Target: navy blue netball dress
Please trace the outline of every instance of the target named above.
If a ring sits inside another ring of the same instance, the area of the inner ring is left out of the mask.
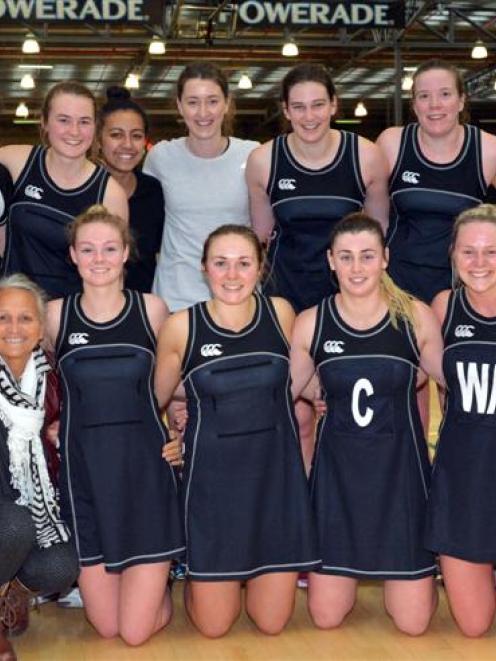
[[[466,125],[464,142],[459,154],[452,162],[440,164],[431,162],[422,154],[418,140],[418,124],[411,124],[403,129],[397,161],[390,178],[391,216],[388,234],[388,243],[390,250],[389,271],[391,276],[399,286],[424,301],[430,302],[438,292],[452,287],[452,274],[449,256],[449,247],[455,217],[463,211],[481,203],[485,197],[487,189],[482,170],[480,130],[476,126]]]
[[[46,167],[46,148],[39,146],[33,148],[15,185],[6,224],[6,247],[3,265],[3,273],[7,275],[14,272],[22,272],[43,288],[51,298],[61,297],[81,290],[81,282],[76,268],[69,259],[69,243],[67,233],[67,226],[78,215],[94,204],[102,203],[110,175],[103,167],[97,166],[87,180],[79,187],[72,189],[62,189],[51,179]]]
[[[426,546],[436,552],[470,561],[492,563],[496,561],[496,318],[481,317],[469,304],[464,288],[459,288],[451,295],[443,328],[445,343],[443,366],[447,387],[444,414],[433,472],[427,519]]]
[[[147,318],[142,294],[125,289],[126,302],[121,313],[112,321],[101,323],[92,322],[83,314],[79,293],[64,300],[59,336],[57,340],[57,358],[63,385],[63,404],[61,420],[61,502],[63,519],[71,524],[81,566],[88,566],[103,563],[109,572],[119,572],[133,565],[165,561],[180,554],[184,549],[174,471],[161,457],[162,444],[167,441],[167,432],[162,422],[153,392],[153,376],[155,360],[155,338]]]
[[[188,420],[185,438],[186,455],[183,482],[183,498],[187,545],[187,561],[190,577],[195,580],[246,580],[268,572],[300,571],[315,568],[318,558],[307,482],[302,461],[290,389],[288,348],[270,300],[256,295],[256,313],[251,323],[238,333],[218,327],[210,317],[205,302],[189,308],[189,339],[183,367],[183,372],[188,404]]]
[[[433,555],[422,548],[430,467],[416,402],[416,386],[418,351],[411,331],[406,322],[401,321],[396,331],[388,314],[375,326],[367,330],[357,330],[348,326],[339,315],[334,296],[320,303],[311,350],[324,391],[327,413],[319,424],[316,450],[311,473],[311,493],[317,524],[323,573],[359,578],[396,579],[418,579],[435,573]]]
[[[297,312],[314,305],[337,289],[336,283],[332,279],[326,254],[332,229],[338,220],[349,213],[358,211],[362,208],[365,197],[365,187],[361,176],[358,153],[358,135],[342,131],[340,135],[340,143],[335,157],[327,166],[316,170],[305,167],[296,160],[289,149],[287,136],[278,136],[273,143],[271,169],[267,191],[272,207],[275,224],[269,247],[268,259],[268,272],[264,282],[264,293],[282,296],[288,300]]]

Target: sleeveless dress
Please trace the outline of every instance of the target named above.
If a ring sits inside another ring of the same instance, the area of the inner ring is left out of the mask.
[[[63,389],[63,403],[61,421],[61,502],[63,518],[71,524],[81,565],[88,566],[104,563],[108,572],[119,572],[133,565],[165,561],[181,554],[184,548],[174,470],[161,457],[162,446],[168,439],[153,392],[153,375],[155,360],[155,339],[147,317],[143,297],[139,292],[125,290],[126,303],[117,318],[105,323],[95,323],[85,316],[80,303],[80,293],[64,299],[56,353]]]
[[[441,291],[452,287],[452,275],[449,254],[449,248],[454,220],[462,211],[478,205],[484,200],[487,190],[483,175],[481,155],[481,139],[480,130],[474,126],[466,125],[464,143],[457,157],[451,163],[441,164],[430,162],[421,152],[418,140],[418,124],[410,124],[403,130],[396,164],[390,178],[391,215],[388,233],[388,243],[390,250],[389,273],[399,286],[422,300],[429,302]]]
[[[372,579],[417,579],[436,573],[433,555],[423,549],[425,513],[430,472],[427,449],[416,404],[416,380],[419,357],[412,331],[404,321],[395,330],[388,314],[375,326],[366,330],[357,330],[347,325],[339,315],[334,296],[320,303],[311,350],[324,392],[327,410],[319,425],[316,450],[311,473],[312,500],[317,523],[322,563],[321,573]]]
[[[277,137],[273,143],[271,169],[267,191],[272,207],[275,224],[269,247],[267,275],[264,281],[264,293],[282,296],[290,301],[297,312],[316,304],[324,297],[336,291],[337,284],[332,278],[326,255],[331,231],[338,220],[347,214],[361,210],[365,197],[365,187],[361,176],[358,152],[358,135],[341,130],[340,144],[332,162],[322,168],[314,170],[301,165],[290,152],[287,135]]]
[[[496,562],[496,487],[495,478],[496,456],[496,318],[487,318],[480,315],[469,305],[464,288],[459,288],[451,295],[443,328],[445,343],[443,366],[447,387],[444,413],[433,471],[427,519],[426,546],[439,553],[475,562]]]
[[[187,543],[187,561],[190,577],[195,580],[246,580],[268,572],[307,571],[319,565],[307,482],[302,461],[290,389],[288,348],[270,300],[256,294],[256,310],[253,320],[241,332],[233,332],[216,326],[203,302],[189,309],[189,339],[183,367],[183,372],[188,404],[188,420],[185,437],[186,454],[183,481],[183,502]]]
[[[80,290],[81,284],[77,270],[69,259],[69,244],[66,232],[67,225],[78,215],[94,204],[102,203],[110,174],[102,167],[97,166],[91,176],[79,187],[72,189],[63,189],[56,185],[49,175],[46,168],[46,148],[39,146],[33,148],[15,185],[6,226],[6,247],[2,273],[6,275],[16,272],[23,272],[46,291],[50,298],[62,297]]]

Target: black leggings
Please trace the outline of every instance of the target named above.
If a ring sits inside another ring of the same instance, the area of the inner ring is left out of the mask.
[[[0,499],[0,586],[16,577],[30,590],[47,594],[64,591],[71,586],[77,577],[79,571],[77,555],[74,546],[71,542],[55,544],[48,548],[40,549],[36,542],[35,527],[28,509],[6,499]]]

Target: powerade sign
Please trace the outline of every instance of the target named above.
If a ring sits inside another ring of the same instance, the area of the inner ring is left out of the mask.
[[[162,14],[162,3],[155,0],[0,0],[0,21],[53,22],[62,21],[119,23],[126,22],[138,23],[143,22],[161,22]]]
[[[240,0],[238,4],[238,19],[242,25],[253,27],[260,26],[278,26],[299,27],[310,26],[316,28],[342,27],[361,28],[399,28],[404,27],[405,22],[404,11],[404,2],[395,1],[391,2],[321,2],[314,0],[308,0],[304,2],[296,0]]]

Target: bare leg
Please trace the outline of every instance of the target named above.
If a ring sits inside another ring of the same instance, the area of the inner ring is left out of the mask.
[[[448,600],[452,614],[458,626],[464,635],[471,637],[478,637],[486,633],[491,626],[494,619],[496,608],[495,583],[492,563],[475,563],[448,556],[440,556],[441,567]]]
[[[349,577],[324,575],[310,572],[308,590],[308,608],[313,621],[318,628],[327,629],[335,628],[341,625],[348,613],[352,610],[356,600],[357,580]]]
[[[78,581],[80,590],[87,618],[101,636],[105,638],[112,638],[119,634],[118,612],[119,600],[120,574],[109,574],[102,563],[89,567],[82,567]]]
[[[283,573],[268,573],[248,581],[246,591],[246,607],[247,613],[261,631],[270,635],[279,634],[284,628],[293,614],[295,601],[296,583],[298,574],[293,572]]]
[[[315,441],[315,426],[316,422],[313,407],[305,401],[301,399],[295,403],[295,409],[296,417],[298,422],[301,448],[305,468],[307,475],[309,474],[314,451]]]
[[[437,592],[433,576],[416,580],[386,580],[384,586],[384,598],[385,608],[399,630],[413,636],[421,635],[425,632],[437,607]]]
[[[202,634],[210,638],[217,638],[226,634],[230,629],[239,616],[241,608],[241,583],[237,581],[188,581],[185,586],[185,604],[189,617]]]

